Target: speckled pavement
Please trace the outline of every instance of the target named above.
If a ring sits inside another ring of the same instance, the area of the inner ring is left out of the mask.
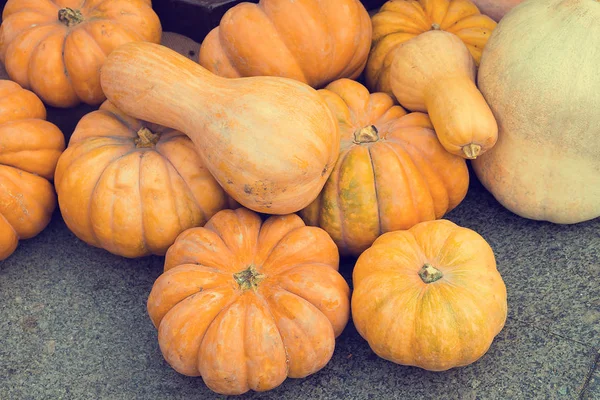
[[[564,399],[600,400],[600,219],[575,225],[563,226],[523,219],[502,208],[472,175],[470,190],[465,201],[446,218],[479,232],[494,249],[499,269],[508,289],[509,315],[506,325],[485,356],[470,366],[439,373],[396,365],[376,357],[350,323],[338,340],[334,356],[323,370],[305,379],[289,379],[271,392],[239,396],[245,399],[497,399],[501,400]],[[87,245],[71,234],[57,212],[48,228],[36,238],[24,241],[10,258],[0,263],[0,400],[40,399],[224,399],[208,390],[200,378],[190,378],[177,374],[163,359],[158,348],[156,332],[146,312],[146,300],[155,279],[161,273],[163,258],[124,259]],[[79,118],[94,108],[80,107],[72,110],[49,109],[49,119],[57,124],[68,137]],[[165,44],[193,58],[198,44],[174,34],[165,34]],[[341,271],[349,281],[354,259],[344,259]]]

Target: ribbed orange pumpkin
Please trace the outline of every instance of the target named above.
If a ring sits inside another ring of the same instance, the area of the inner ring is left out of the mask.
[[[496,22],[486,15],[481,14],[478,8],[469,0],[389,0],[381,8],[372,18],[373,33],[371,50],[365,72],[366,85],[371,91],[384,92],[394,97],[391,86],[389,74],[393,56],[393,50],[401,44],[425,32],[432,30],[443,30],[457,35],[464,43],[478,66],[485,45],[491,33],[496,28]]]
[[[238,4],[227,11],[222,18],[219,26],[212,30],[203,41],[199,53],[199,63],[208,70],[218,75],[230,78],[246,76],[279,76],[295,79],[318,89],[339,78],[357,78],[365,67],[370,47],[372,31],[369,15],[359,0],[262,0],[257,4],[246,2]]]
[[[60,159],[56,171],[56,188],[63,219],[71,231],[88,244],[105,249],[115,254],[127,257],[139,257],[152,254],[163,255],[179,234],[186,229],[206,223],[215,213],[233,203],[203,164],[190,139],[180,132],[131,118],[107,100],[99,109],[84,116],[78,124],[69,142],[69,146]]]
[[[486,353],[496,335],[503,329],[507,316],[507,294],[505,284],[497,269],[493,251],[487,242],[476,232],[447,220],[421,222],[410,229],[390,232],[381,236],[358,258],[353,273],[352,317],[359,334],[367,340],[372,350],[381,357],[399,364],[415,366],[432,371],[441,371],[473,363]]]
[[[65,140],[61,130],[46,120],[46,110],[43,104],[35,94],[8,80],[0,80],[0,260],[5,259],[14,252],[20,239],[32,238],[41,232],[49,223],[56,206],[56,197],[53,186],[50,182],[53,178],[57,161],[65,147]]]
[[[267,391],[279,385],[288,377],[299,378],[315,373],[326,365],[333,354],[336,337],[341,334],[349,318],[349,286],[337,271],[339,260],[337,248],[326,232],[319,228],[306,226],[296,214],[269,217],[264,223],[257,214],[244,208],[220,211],[203,227],[190,229],[181,234],[166,254],[165,271],[155,282],[148,299],[148,313],[158,332],[159,345],[166,360],[176,371],[189,376],[201,376],[210,389],[222,394],[240,394],[250,390]]]
[[[422,113],[407,114],[403,108],[393,104],[393,100],[385,93],[371,93],[357,81],[342,78],[319,91],[338,121],[341,135],[341,151],[336,165],[319,197],[300,213],[307,224],[320,226],[330,234],[343,254],[358,255],[373,243],[376,238],[385,232],[409,228],[418,222],[440,218],[459,204],[468,192],[469,176],[465,160],[461,157],[448,153],[439,142],[427,115]]]
[[[97,106],[105,100],[100,83],[100,69],[107,55],[121,44],[133,41],[143,41],[160,42],[162,31],[160,22],[149,0],[8,0],[4,8],[0,30],[0,57],[10,78],[24,87],[33,91],[48,105],[59,107],[72,107],[82,102]]]

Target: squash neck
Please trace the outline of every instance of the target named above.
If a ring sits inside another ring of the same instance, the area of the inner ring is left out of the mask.
[[[443,277],[443,273],[439,270],[428,263],[425,263],[422,268],[418,271],[419,276],[424,283],[429,284],[437,281]]]
[[[153,133],[149,128],[143,127],[137,131],[138,138],[135,138],[135,143],[137,148],[150,148],[155,146],[158,142],[160,138],[160,133]]]
[[[58,13],[58,17],[59,21],[66,25],[67,27],[71,27],[80,24],[84,19],[83,15],[80,10],[78,10],[66,7],[59,10]]]
[[[260,282],[265,279],[266,276],[258,272],[252,263],[247,269],[241,271],[234,274],[233,275],[234,280],[238,283],[240,290],[245,291],[250,289],[255,290],[258,288]]]
[[[356,144],[360,144],[377,142],[380,139],[378,130],[374,125],[370,125],[359,129],[354,132],[354,137],[353,142]]]

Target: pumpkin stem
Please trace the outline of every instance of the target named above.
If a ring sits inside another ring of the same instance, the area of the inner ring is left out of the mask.
[[[354,143],[358,144],[374,142],[378,141],[379,137],[377,128],[373,125],[369,125],[369,126],[361,128],[354,132]]]
[[[59,21],[69,27],[76,25],[80,23],[84,20],[83,14],[79,10],[75,10],[67,7],[59,10],[58,13],[58,17]]]
[[[425,263],[418,273],[423,282],[427,284],[435,282],[443,277],[443,273],[428,263]]]
[[[477,144],[472,143],[470,144],[462,147],[462,150],[465,155],[468,159],[476,159],[479,154],[480,154],[481,150],[481,146]]]
[[[266,276],[260,273],[256,270],[255,266],[251,264],[247,269],[233,274],[234,280],[238,283],[241,290],[244,291],[250,289],[256,290],[259,284]]]
[[[440,30],[441,28],[440,24],[436,23],[433,23],[431,27],[431,30]]]
[[[147,128],[143,126],[137,133],[138,137],[134,140],[137,148],[147,148],[155,146],[159,140],[161,134],[157,133],[154,133]]]

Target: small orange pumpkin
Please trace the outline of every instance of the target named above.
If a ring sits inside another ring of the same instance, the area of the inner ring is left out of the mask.
[[[0,260],[4,260],[14,252],[20,239],[29,239],[40,233],[48,224],[56,207],[56,196],[51,181],[54,175],[56,164],[65,146],[65,139],[59,128],[46,120],[46,110],[40,99],[32,92],[9,80],[0,80]]]
[[[339,125],[341,137],[340,155],[333,171],[317,199],[300,213],[307,224],[320,226],[330,234],[344,255],[358,255],[373,243],[376,238],[385,232],[409,228],[418,222],[440,218],[459,204],[466,197],[469,181],[469,175],[465,160],[461,157],[448,153],[440,143],[427,115],[422,113],[408,114],[385,93],[371,93],[359,83],[348,79],[340,79],[318,91],[328,105]]]
[[[147,304],[149,315],[158,332],[159,345],[166,360],[175,370],[185,375],[200,376],[211,390],[223,394],[240,394],[250,390],[265,391],[280,385],[287,377],[298,378],[313,374],[325,366],[333,354],[336,337],[341,334],[349,318],[349,286],[338,272],[339,255],[336,246],[323,229],[306,226],[296,214],[269,217],[264,223],[257,214],[244,208],[220,211],[203,227],[189,229],[181,234],[166,254],[165,271],[154,283]]]
[[[133,41],[160,42],[162,33],[160,21],[151,6],[151,0],[8,0],[3,11],[0,29],[0,57],[10,78],[22,86],[35,92],[46,104],[57,107],[72,107],[82,102],[97,106],[105,100],[100,83],[100,69],[107,55],[121,44]]]
[[[364,69],[370,48],[372,31],[369,14],[359,0],[261,0],[257,4],[243,2],[229,9],[223,16],[218,27],[214,28],[203,40],[199,53],[199,64],[217,75],[229,78],[248,76],[278,76],[295,79],[316,88],[320,88],[339,78],[357,78]]]
[[[390,81],[390,69],[393,59],[393,50],[403,43],[425,32],[432,30],[441,30],[455,34],[463,41],[478,66],[485,45],[489,37],[496,26],[496,22],[486,15],[481,14],[476,5],[471,0],[388,0],[372,18],[373,33],[371,49],[365,71],[366,85],[371,91],[384,92],[394,97]]]
[[[80,239],[91,245],[105,249],[114,254],[127,257],[139,257],[152,254],[163,255],[179,234],[186,229],[204,224],[218,211],[233,203],[203,164],[190,139],[180,132],[129,117],[107,100],[99,109],[84,116],[79,122],[70,140],[68,147],[60,159],[56,171],[56,189],[63,218],[67,226]]]
[[[497,269],[493,251],[487,242],[476,232],[447,220],[421,222],[408,230],[393,231],[382,235],[358,258],[353,273],[352,317],[357,330],[378,356],[398,364],[414,366],[433,371],[441,371],[473,363],[485,354],[496,336],[503,329],[507,316],[507,294],[505,285]]]

